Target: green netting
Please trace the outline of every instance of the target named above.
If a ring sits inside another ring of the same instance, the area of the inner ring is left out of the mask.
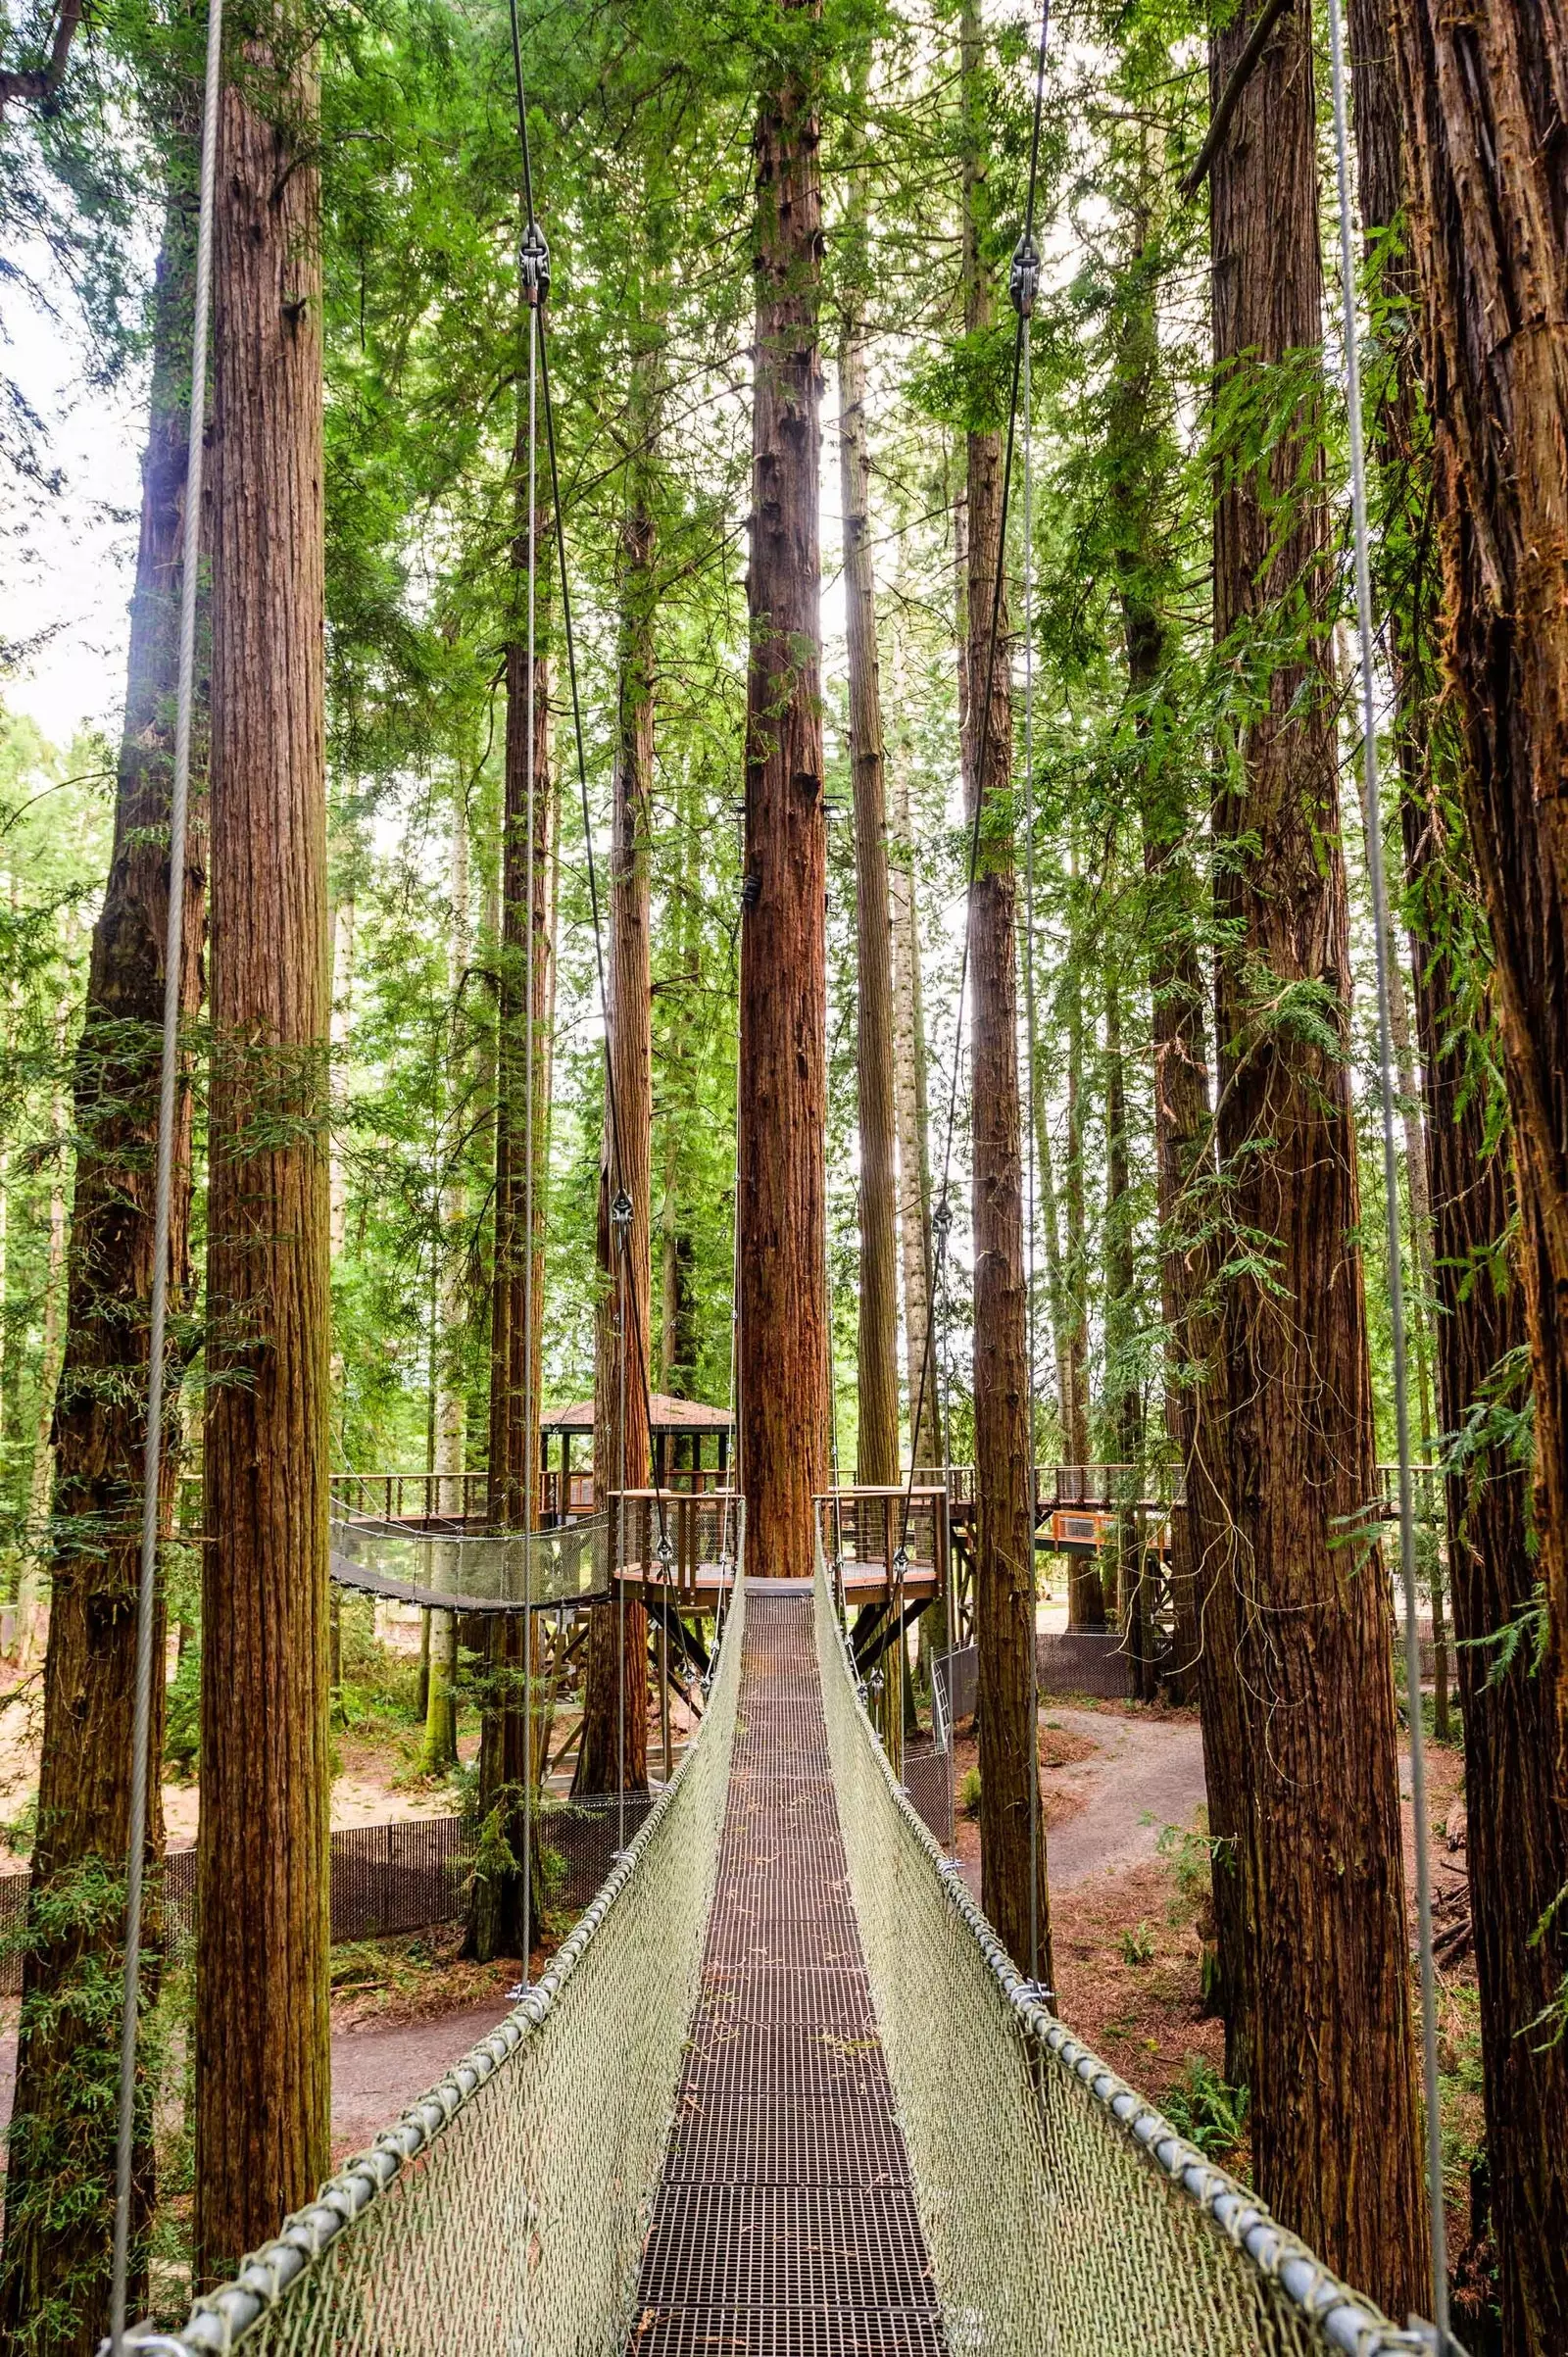
[[[663,2158],[695,1996],[727,1794],[741,1659],[744,1589],[738,1584],[707,1713],[674,1782],[535,1988],[439,2087],[338,2176],[226,2287],[197,2304],[178,2345],[211,2352],[243,2339],[246,2352],[362,2352],[370,2357],[593,2357],[624,2347],[650,2206]]]
[[[815,1579],[817,1643],[834,1780],[861,1940],[952,2349],[1013,2357],[1101,2357],[1113,2350],[1149,2357],[1240,2357],[1240,2352],[1371,2352],[1423,2347],[1332,2276],[1248,2194],[1065,2031],[1012,1967],[986,1921],[897,1784],[859,1700],[820,1548]]]

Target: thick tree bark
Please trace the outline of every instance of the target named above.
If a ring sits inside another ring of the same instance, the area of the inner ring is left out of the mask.
[[[906,1369],[912,1464],[921,1467],[937,1467],[942,1458],[932,1291],[933,1276],[926,1045],[907,765],[897,750],[891,765],[892,799],[889,876],[893,949],[895,1103],[898,1138],[899,1227],[902,1262]]]
[[[864,405],[866,364],[858,321],[849,319],[839,347],[840,435],[852,783],[855,832],[858,974],[857,1062],[860,1246],[858,1350],[858,1418],[857,1479],[865,1485],[893,1485],[899,1477],[897,1188],[890,900],[884,771],[885,763],[869,515],[870,465]]]
[[[466,1414],[460,1354],[466,1310],[463,1237],[466,1204],[461,1158],[456,1150],[453,1111],[463,1120],[468,1072],[464,1007],[470,948],[467,810],[460,795],[454,800],[449,866],[451,908],[448,965],[450,1010],[446,1085],[448,1121],[441,1148],[449,1159],[440,1197],[441,1225],[434,1410],[435,1507],[438,1514],[460,1517],[465,1511]],[[431,1614],[424,1734],[418,1760],[423,1774],[444,1776],[458,1764],[458,1627],[455,1613]]]
[[[15,2349],[87,2357],[107,2329],[124,1866],[128,1841],[134,1639],[154,1239],[153,1191],[169,878],[168,844],[185,478],[193,225],[183,197],[169,203],[155,291],[150,414],[110,873],[92,943],[85,1010],[73,1080],[75,1176],[67,1259],[65,1355],[55,1402],[51,1586],[37,1824],[6,2185],[0,2334]],[[190,1296],[190,1096],[182,1085],[176,1110],[168,1292],[174,1336],[167,1380],[172,1394]],[[206,850],[199,792],[185,850],[181,1017],[193,1021],[200,1007]],[[157,1991],[163,1681],[156,1680],[146,1860],[149,1872],[144,1991]],[[146,2235],[155,2185],[150,2117],[139,2118],[133,2184],[131,2313],[146,2302]],[[175,1426],[172,1418],[162,1471],[161,1522],[172,1520]]]
[[[325,861],[321,325],[315,85],[301,18],[281,7],[260,13],[245,43],[246,85],[223,90],[215,240],[215,507],[212,789],[212,1007],[202,1713],[194,2243],[197,2283],[224,2275],[317,2188],[329,2159],[327,1594],[329,1264],[326,1074],[329,994]]]
[[[1223,1297],[1224,1498],[1233,1519],[1250,1808],[1241,1833],[1246,1897],[1256,2185],[1270,2207],[1337,2268],[1399,2316],[1427,2300],[1427,2238],[1401,1866],[1390,1615],[1381,1560],[1364,1537],[1375,1473],[1355,1149],[1347,1054],[1349,972],[1326,600],[1327,517],[1320,456],[1287,430],[1263,459],[1221,468],[1215,502],[1215,631],[1251,663],[1250,627],[1293,615],[1302,637],[1294,660],[1270,660],[1215,800],[1216,904],[1224,948],[1217,969],[1218,1144],[1236,1257]],[[1283,17],[1248,85],[1210,176],[1215,365],[1234,382],[1320,343],[1322,297],[1310,25],[1304,5]],[[1211,89],[1222,90],[1250,28],[1240,17],[1211,37]],[[1310,993],[1317,1026],[1281,1018],[1281,1003]]]
[[[762,102],[756,132],[757,279],[746,779],[745,916],[741,960],[739,1222],[741,1474],[748,1501],[748,1569],[756,1576],[805,1578],[812,1560],[811,1497],[825,1487],[827,1460],[825,1222],[825,828],[820,696],[818,480],[820,434],[817,336],[822,239],[817,120],[810,91],[791,74]]]
[[[597,1238],[601,1288],[597,1316],[594,1457],[597,1504],[613,1515],[612,1493],[650,1485],[648,1396],[651,1335],[651,1172],[653,1109],[650,883],[655,711],[655,531],[646,465],[635,468],[621,537],[618,741],[612,778],[609,1069],[600,1179]],[[644,1603],[629,1597],[594,1609],[587,1644],[583,1725],[573,1787],[586,1793],[620,1790],[623,1735],[625,1789],[647,1790],[648,1615]],[[651,451],[657,412],[652,354],[638,354],[631,405],[632,446]],[[628,1228],[616,1230],[612,1204],[622,1194],[631,1207]],[[618,1560],[622,1533],[613,1519],[611,1543]]]
[[[526,638],[508,643],[496,1102],[496,1154],[487,1503],[492,1528],[514,1531],[538,1525],[546,1153],[548,1006],[552,982],[550,872],[551,819],[549,664],[539,593],[532,703],[533,781],[531,901],[528,796],[529,695]],[[500,1838],[487,1870],[474,1876],[466,1943],[477,1960],[521,1952],[523,1941],[522,1802],[529,1768],[523,1615],[490,1621],[480,1741],[478,1809],[480,1821]],[[520,608],[527,572],[526,493],[521,494],[512,564]],[[532,1233],[528,1210],[528,1040],[532,1028]],[[539,510],[533,539],[542,575],[548,563],[550,518]],[[522,484],[525,460],[520,428],[514,466]],[[537,1906],[528,1907],[530,1934],[538,1922]],[[538,1840],[529,1868],[537,1876]]]
[[[1568,2151],[1558,2125],[1568,2114],[1568,2046],[1531,2031],[1568,1975],[1568,1925],[1544,1918],[1568,1878],[1568,1809],[1552,1781],[1553,1716],[1549,1682],[1519,1649],[1504,1668],[1495,1642],[1532,1604],[1536,1576],[1527,1472],[1495,1442],[1447,1481],[1448,1564],[1466,1755],[1467,1856],[1481,2010],[1489,2189],[1498,2258],[1504,2357],[1568,2346]],[[1499,1253],[1513,1207],[1504,1152],[1486,1138],[1486,1107],[1465,1072],[1462,945],[1483,956],[1470,909],[1469,859],[1439,787],[1447,742],[1433,743],[1439,685],[1434,664],[1437,584],[1425,568],[1400,587],[1391,621],[1396,686],[1403,843],[1414,923],[1415,1016],[1425,1099],[1440,1430],[1460,1433],[1499,1365],[1526,1343],[1524,1301]],[[1350,21],[1360,209],[1370,239],[1401,219],[1406,199],[1399,104],[1387,12],[1372,0],[1351,0]],[[1413,353],[1405,353],[1375,431],[1378,456],[1393,494],[1414,507],[1422,422]],[[1378,241],[1386,296],[1414,306],[1417,290],[1409,251]],[[1419,514],[1396,539],[1420,547]]]
[[[1205,1964],[1205,1994],[1227,2023],[1226,2075],[1233,2084],[1249,2084],[1242,1883],[1235,1839],[1243,1805],[1244,1727],[1236,1660],[1236,1615],[1227,1523],[1215,1479],[1223,1451],[1211,1242],[1205,1228],[1213,1205],[1213,1143],[1200,934],[1199,882],[1187,845],[1194,822],[1187,769],[1163,751],[1173,739],[1160,714],[1177,652],[1172,614],[1181,587],[1160,511],[1168,465],[1157,321],[1147,268],[1152,222],[1144,210],[1132,221],[1137,255],[1114,324],[1114,389],[1109,422],[1123,493],[1114,556],[1127,673],[1140,748],[1138,786],[1148,906],[1156,1201],[1159,1221],[1161,1312],[1166,1332],[1165,1416],[1168,1440],[1181,1473],[1183,1501],[1170,1518],[1176,1650],[1172,1689],[1197,1684],[1201,1716],[1214,1921],[1213,1945]]]
[[[1138,1293],[1130,1153],[1121,1026],[1122,995],[1119,974],[1111,963],[1105,975],[1105,1077],[1106,1177],[1104,1258],[1107,1383],[1114,1460],[1137,1475],[1139,1497],[1143,1489],[1144,1421],[1142,1390],[1132,1352],[1138,1322]],[[1124,1500],[1117,1520],[1117,1575],[1123,1645],[1131,1656],[1134,1691],[1139,1698],[1153,1699],[1155,1685],[1152,1620],[1144,1574],[1145,1529],[1130,1500]]]
[[[1562,206],[1561,125],[1568,103],[1568,13],[1563,0],[1496,0],[1485,11],[1439,9],[1429,0],[1398,0],[1395,11],[1414,249],[1422,295],[1426,390],[1433,422],[1435,489],[1446,591],[1446,662],[1460,696],[1467,758],[1461,779],[1472,851],[1483,886],[1496,959],[1496,996],[1520,1165],[1521,1262],[1535,1374],[1541,1550],[1551,1611],[1562,1750],[1568,1754],[1568,827],[1560,784],[1568,761],[1568,604],[1561,589],[1568,549],[1563,452],[1568,439],[1568,244]]]
[[[1007,807],[1012,753],[1006,600],[998,596],[1004,557],[1002,436],[993,428],[968,434],[968,721],[965,770],[970,808],[980,805],[980,854],[969,895],[967,933],[971,1016],[976,1497],[975,1571],[983,1907],[1014,1961],[1050,1986],[1053,1974],[1045,1830],[1040,1808],[1034,1689],[1034,1514],[1024,1261],[1018,1056],[1014,846]],[[985,190],[987,82],[978,7],[966,0],[961,19],[965,325],[972,335],[994,320]],[[996,661],[991,662],[993,614],[997,616]]]
[[[1087,1303],[1088,1227],[1085,1186],[1084,1142],[1086,1106],[1085,1035],[1082,989],[1083,926],[1076,845],[1070,850],[1069,944],[1061,987],[1066,999],[1067,1056],[1066,1165],[1063,1182],[1066,1257],[1063,1272],[1063,1306],[1067,1374],[1067,1423],[1062,1440],[1070,1463],[1083,1466],[1090,1458]],[[1091,1617],[1103,1625],[1102,1603]]]

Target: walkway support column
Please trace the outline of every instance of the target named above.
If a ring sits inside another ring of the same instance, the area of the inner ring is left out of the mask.
[[[808,1576],[811,1560],[811,1496],[825,1484],[827,1426],[825,1259],[825,846],[820,702],[818,467],[820,433],[817,334],[822,240],[817,119],[800,38],[789,43],[797,60],[761,106],[755,138],[757,314],[755,375],[741,999],[738,1224],[739,1228],[741,1476],[748,1499],[748,1569],[758,1577]],[[804,0],[786,0],[779,14],[797,37],[816,12]]]

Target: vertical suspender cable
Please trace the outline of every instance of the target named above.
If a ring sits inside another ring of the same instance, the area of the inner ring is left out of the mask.
[[[1027,1322],[1029,1694],[1028,1766],[1030,1979],[1039,1982],[1039,1848],[1040,1841],[1038,1650],[1036,1420],[1037,1392],[1036,1375],[1037,1308],[1036,1257],[1037,1175],[1033,1111],[1037,1055],[1037,1027],[1034,966],[1035,892],[1033,761],[1032,570],[1032,404],[1031,371],[1032,319],[1039,278],[1039,259],[1026,231],[1012,259],[1009,290],[1018,313],[1022,339],[1022,633],[1024,665],[1023,800],[1025,873],[1023,948],[1026,1028],[1026,1058],[1023,1111],[1027,1171],[1026,1282]]]
[[[154,1238],[134,1687],[124,1980],[117,2131],[117,2155],[109,2335],[116,2357],[123,2347],[128,2269],[142,1914],[159,1539],[165,1345],[183,939],[185,859],[194,699],[196,616],[200,552],[210,287],[222,30],[222,0],[209,0],[202,128],[185,500],[181,541],[181,574],[174,759],[171,800],[163,1025],[155,1177]]]
[[[1391,928],[1384,862],[1373,661],[1374,634],[1357,314],[1348,170],[1349,147],[1341,0],[1329,0],[1333,99],[1362,714],[1366,841],[1376,947],[1379,1050],[1392,1346],[1397,1440],[1400,1561],[1405,1622],[1405,1647],[1423,2021],[1423,2068],[1431,2238],[1433,2315],[1439,2357],[1449,2357],[1450,2336],[1438,2076],[1436,2001],[1424,1738],[1416,1589],[1416,1564],[1396,1121],[1396,1084],[1391,1016]]]
[[[524,1266],[523,1408],[524,1434],[523,1501],[523,1715],[524,1721],[522,1907],[522,1979],[525,1989],[530,1979],[533,1753],[532,1635],[532,1579],[536,1429],[534,1418],[535,1139],[534,1135],[535,992],[538,953],[534,930],[535,876],[536,518],[537,463],[536,415],[539,306],[543,290],[535,248],[538,241],[531,209],[523,250],[523,270],[528,304],[525,835],[526,980],[524,1051]]]

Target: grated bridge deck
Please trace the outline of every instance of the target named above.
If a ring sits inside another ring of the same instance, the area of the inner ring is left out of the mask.
[[[940,2357],[946,2342],[858,1933],[829,1765],[808,1586],[749,1583],[739,1715],[718,1875],[690,2050],[643,2263],[630,2351],[637,2357]]]

